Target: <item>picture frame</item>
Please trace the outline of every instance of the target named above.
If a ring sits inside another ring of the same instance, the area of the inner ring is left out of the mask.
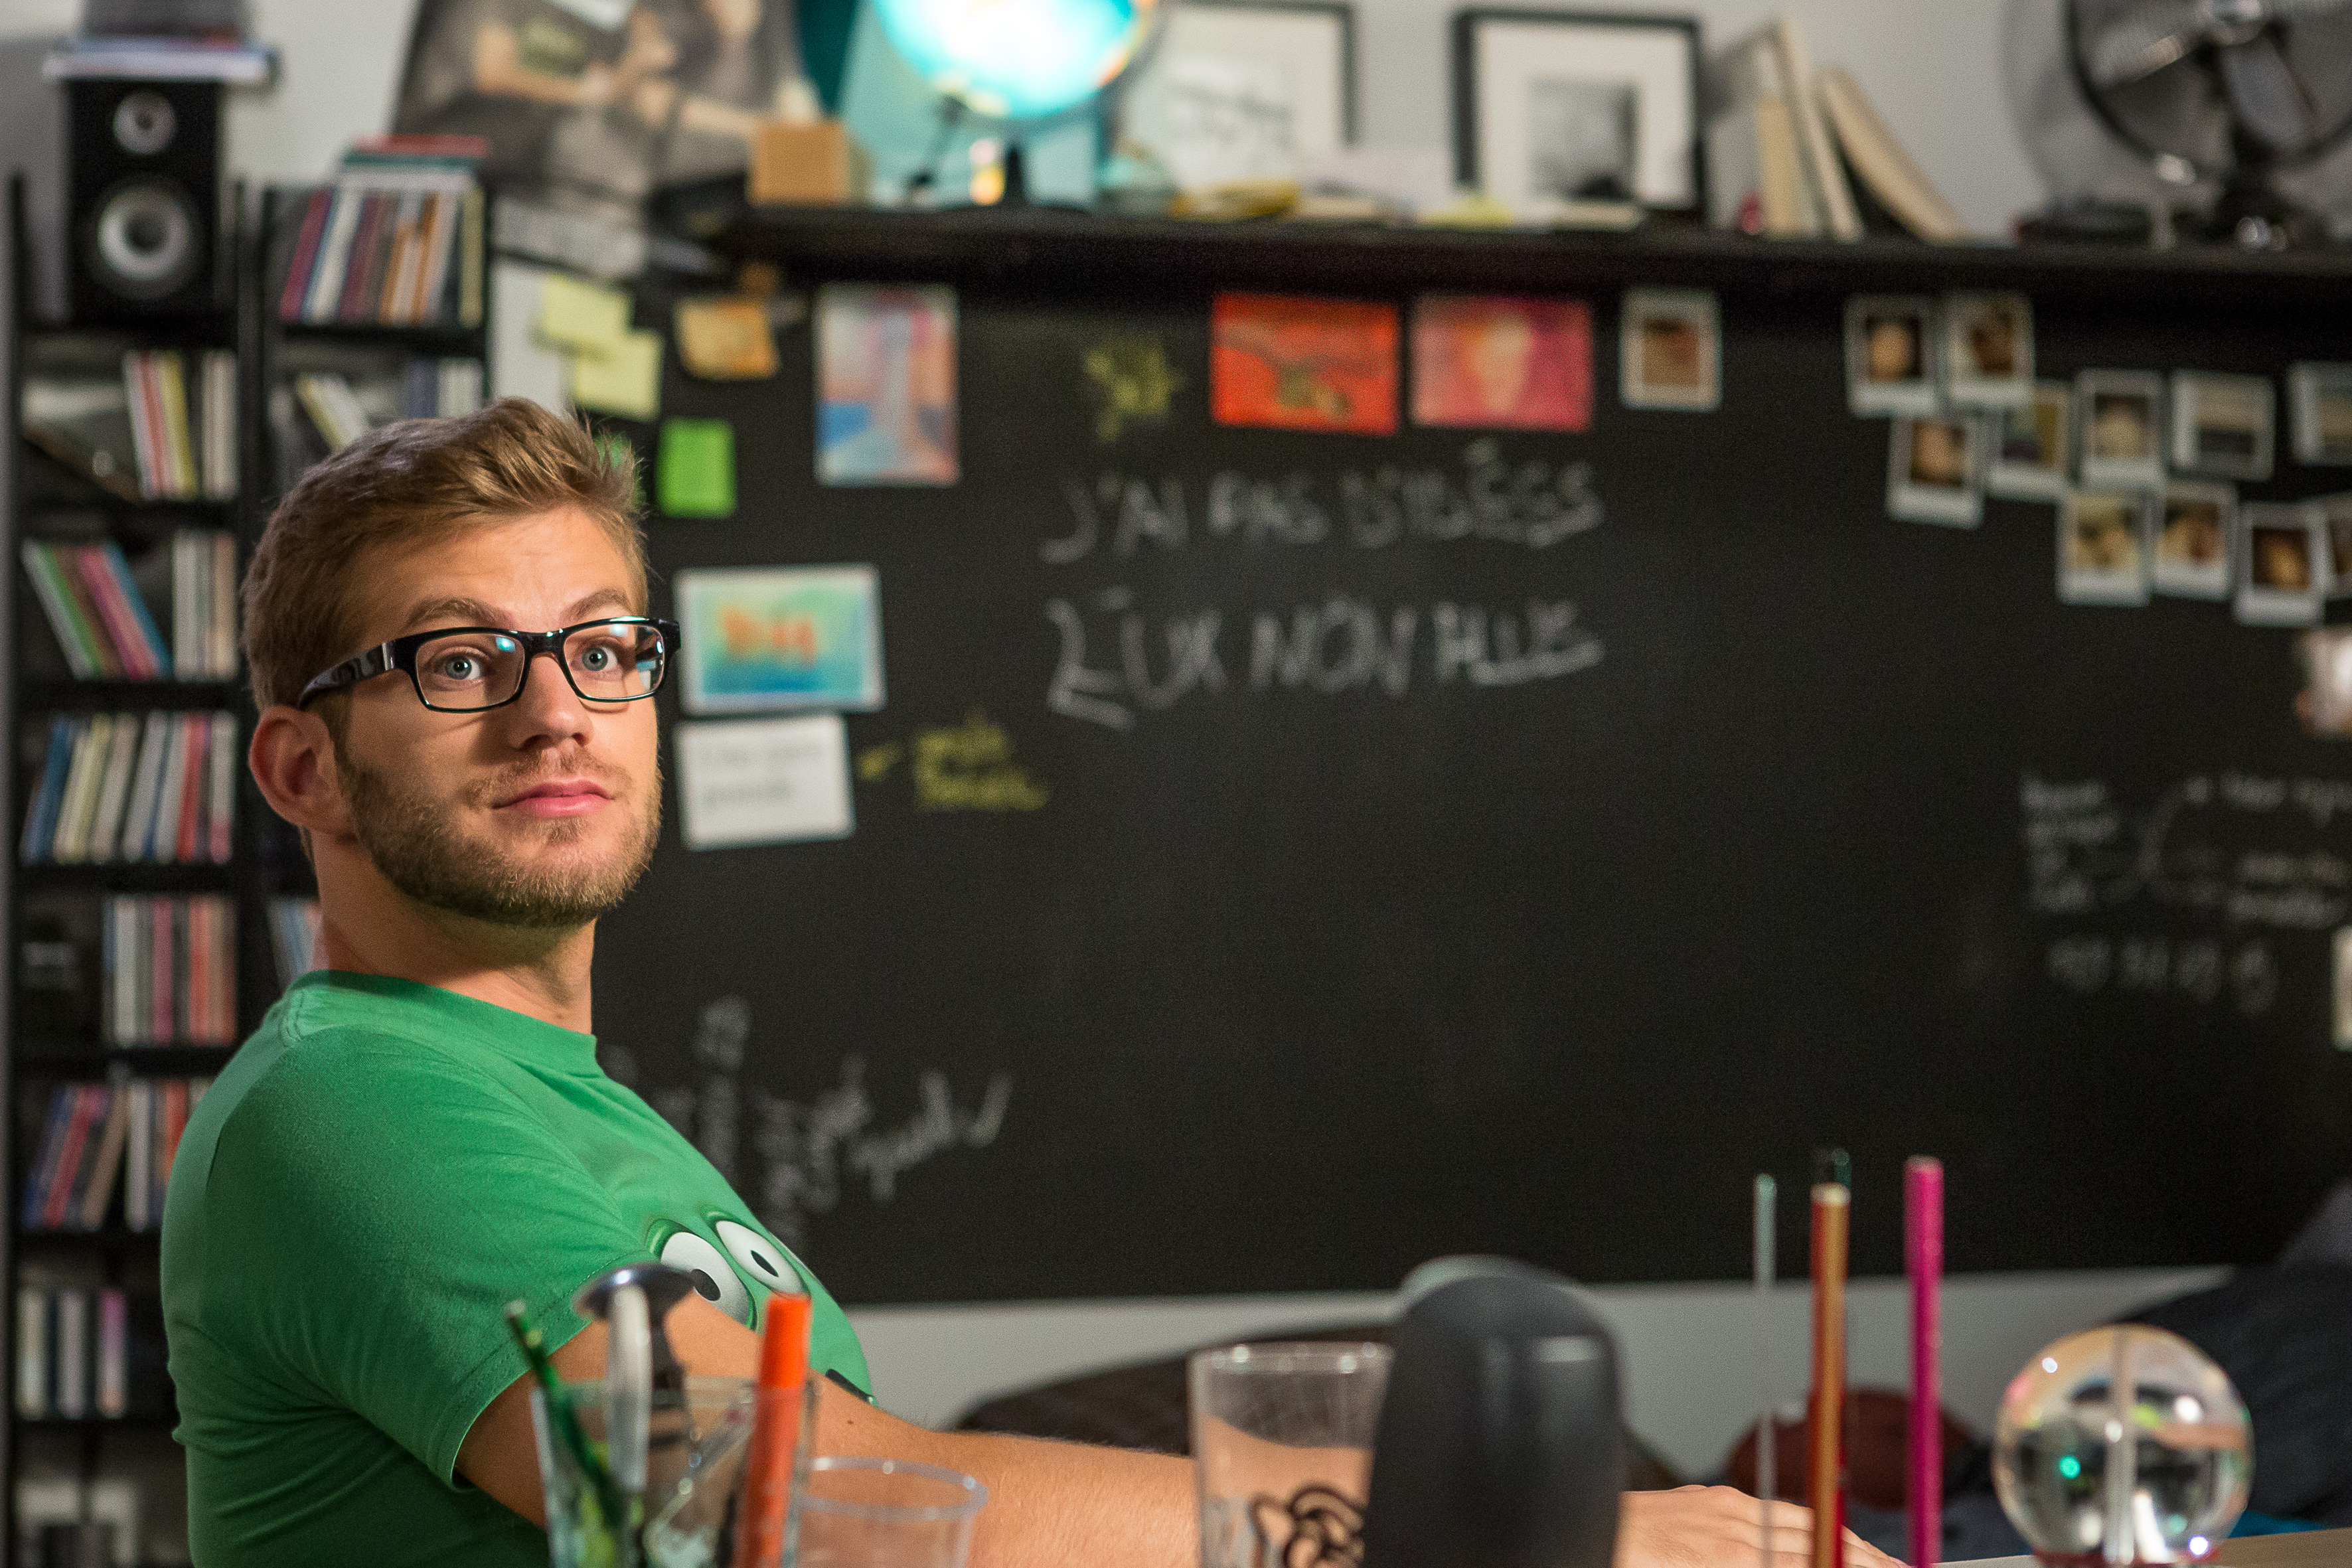
[[[2308,499],[2305,504],[2317,510],[2321,521],[2325,558],[2328,568],[2325,596],[2330,601],[2352,597],[2352,492],[2342,492]]]
[[[2031,401],[2034,375],[2034,329],[2031,300],[2020,293],[1953,292],[1943,298],[1941,316],[1945,336],[1941,357],[1947,401],[1957,406],[2012,407]]]
[[[1974,529],[1981,523],[1987,422],[1969,410],[1896,417],[1890,426],[1887,511],[1895,520]]]
[[[2352,363],[2298,362],[2288,367],[2289,401],[2293,423],[2293,449],[2296,461],[2306,466],[2352,466]]]
[[[1721,331],[1717,296],[1705,290],[1635,289],[1625,291],[1620,307],[1620,400],[1626,408],[1707,412],[1718,406],[1721,396]]]
[[[2065,382],[2036,381],[2028,403],[1990,412],[1988,494],[2003,499],[2029,500],[2058,500],[2068,489],[2074,446],[2074,434],[2075,409],[2074,388]]]
[[[2126,606],[2147,605],[2149,597],[2148,561],[2156,498],[2152,491],[2131,487],[2070,490],[2057,511],[2057,577],[2059,599],[2069,605]]]
[[[2235,613],[2241,623],[2260,626],[2303,626],[2317,624],[2321,618],[2329,574],[2322,510],[2306,503],[2246,502],[2239,510]]]
[[[2172,465],[2182,472],[2220,479],[2259,481],[2271,478],[2273,465],[2275,396],[2268,377],[2176,371],[2170,378]]]
[[[1849,410],[1858,416],[1933,415],[1941,404],[1939,360],[1941,336],[1937,300],[1927,296],[1863,295],[1848,299],[1844,320]]]
[[[2080,443],[2079,480],[2085,489],[2121,487],[2153,490],[2160,489],[2166,479],[2165,448],[2164,380],[2154,372],[2087,370],[2077,374],[2075,423]]]
[[[2231,596],[2238,500],[2235,488],[2225,483],[2177,479],[2165,486],[2156,523],[2150,581],[2156,594],[2223,601]]]
[[[1242,179],[1297,177],[1303,163],[1356,142],[1358,134],[1358,50],[1355,6],[1347,0],[1177,0],[1150,55],[1118,92],[1119,134],[1150,149],[1182,187],[1192,188]],[[1276,121],[1267,106],[1277,98],[1289,111]]]
[[[1521,212],[1574,201],[1632,201],[1654,211],[1696,216],[1706,211],[1702,48],[1697,20],[1685,16],[1473,8],[1455,13],[1452,27],[1456,181]]]

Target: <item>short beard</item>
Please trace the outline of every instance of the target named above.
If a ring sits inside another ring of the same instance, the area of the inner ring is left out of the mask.
[[[446,806],[351,758],[347,752],[339,759],[339,772],[354,836],[377,869],[398,891],[419,904],[493,925],[554,931],[586,925],[619,903],[648,868],[659,837],[660,802],[657,774],[635,835],[607,865],[573,871],[539,870],[520,866],[460,835]],[[577,842],[585,836],[582,823],[557,819],[546,824],[543,842],[551,848]]]

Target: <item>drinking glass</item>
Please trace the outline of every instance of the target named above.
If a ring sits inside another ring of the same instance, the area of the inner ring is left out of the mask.
[[[868,1458],[819,1457],[810,1465],[805,1486],[797,1498],[797,1568],[964,1568],[976,1517],[987,1500],[987,1489],[973,1478],[937,1467],[909,1461]]]
[[[653,1412],[643,1509],[643,1563],[649,1568],[707,1568],[715,1559],[743,1463],[757,1405],[754,1383],[745,1378],[699,1377],[687,1379],[685,1403]],[[534,1384],[530,1396],[547,1515],[551,1568],[615,1568],[638,1561],[635,1546],[618,1542],[593,1483],[563,1432],[551,1422],[546,1392]],[[602,1382],[566,1384],[560,1397],[579,1437],[600,1446],[605,1435]]]
[[[1190,1359],[1190,1421],[1198,1489],[1202,1568],[1355,1568],[1362,1560],[1361,1529],[1376,1430],[1392,1356],[1387,1347],[1373,1343],[1278,1342],[1238,1345],[1198,1352]]]

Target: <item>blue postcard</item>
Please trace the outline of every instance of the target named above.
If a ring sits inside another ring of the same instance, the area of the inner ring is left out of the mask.
[[[818,478],[828,485],[948,485],[957,482],[956,305],[953,291],[944,288],[826,284],[818,290],[816,329],[818,368]]]
[[[695,713],[728,713],[802,709],[877,710],[884,702],[877,573],[869,565],[682,570],[674,576],[677,614],[683,634],[683,707]]]

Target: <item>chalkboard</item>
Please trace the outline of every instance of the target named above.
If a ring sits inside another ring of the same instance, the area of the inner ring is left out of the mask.
[[[1973,531],[1887,519],[1887,423],[1847,414],[1839,321],[1859,268],[1709,264],[1726,326],[1720,412],[1627,411],[1616,397],[1617,283],[1643,277],[1642,252],[1612,250],[1606,266],[1554,269],[1594,310],[1596,411],[1580,436],[1416,429],[1379,439],[1215,426],[1207,416],[1209,277],[905,269],[959,285],[961,482],[940,489],[825,489],[814,481],[811,332],[785,330],[775,380],[725,386],[666,371],[664,413],[734,422],[741,507],[725,521],[649,520],[656,567],[871,563],[880,574],[887,704],[848,719],[856,826],[841,841],[689,853],[672,816],[652,870],[600,930],[595,1015],[606,1062],[692,1135],[771,1225],[854,1302],[1385,1288],[1432,1254],[1504,1252],[1598,1281],[1731,1278],[1745,1271],[1750,1176],[1801,1185],[1816,1144],[1853,1151],[1857,1269],[1898,1269],[1900,1160],[1934,1152],[1948,1169],[1950,1266],[1961,1271],[2262,1260],[2352,1162],[2352,1071],[2331,1043],[2331,942],[2352,899],[2352,748],[2300,731],[2295,634],[2238,625],[2225,605],[2164,599],[2130,610],[2060,605],[2052,506],[1993,500]],[[2283,374],[2291,359],[2352,359],[2352,322],[2252,283],[2181,293],[2078,283],[2036,302],[2041,375],[2102,366]],[[1179,382],[1167,416],[1104,438],[1083,361],[1113,340],[1157,342]],[[2264,497],[2345,488],[2284,458]],[[1297,292],[1349,294],[1338,265],[1295,277]],[[1477,287],[1444,253],[1415,284]],[[1361,296],[1410,300],[1396,268]]]

